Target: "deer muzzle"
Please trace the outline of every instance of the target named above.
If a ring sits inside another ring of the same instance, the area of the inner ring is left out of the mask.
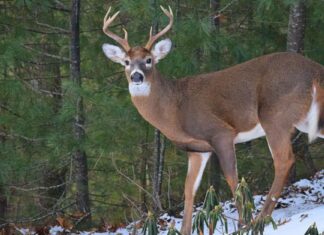
[[[138,71],[134,71],[131,75],[131,81],[136,84],[138,84],[138,85],[143,83],[144,78],[144,74],[142,72]]]

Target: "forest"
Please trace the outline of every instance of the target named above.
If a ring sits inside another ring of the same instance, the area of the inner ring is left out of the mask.
[[[184,77],[223,69],[269,53],[288,51],[299,53],[323,65],[324,61],[324,2],[320,0],[186,0],[110,0],[0,0],[0,229],[12,223],[29,225],[42,224],[60,217],[69,219],[75,225],[88,227],[104,223],[117,227],[145,217],[149,210],[157,214],[165,212],[178,217],[183,209],[183,191],[187,168],[187,155],[176,147],[156,129],[146,122],[132,105],[123,67],[108,60],[101,49],[104,43],[117,44],[102,32],[103,20],[108,8],[120,13],[110,28],[119,35],[123,35],[123,28],[127,29],[130,45],[144,45],[148,38],[151,25],[157,31],[167,25],[168,21],[159,6],[172,7],[174,14],[174,26],[166,35],[173,43],[171,53],[156,66],[161,73],[174,80]],[[245,143],[236,145],[239,178],[245,177],[253,194],[263,193],[270,188],[273,178],[273,164],[265,137]],[[309,144],[306,135],[296,131],[291,140],[296,158],[296,162],[290,173],[288,185],[302,178],[309,177],[324,168],[324,142],[320,138]],[[205,172],[195,202],[202,202],[209,186],[213,185],[221,200],[229,200],[232,195],[221,171],[216,155],[212,155]]]

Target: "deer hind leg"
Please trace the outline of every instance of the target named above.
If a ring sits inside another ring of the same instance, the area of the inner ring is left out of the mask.
[[[212,153],[206,153],[188,152],[188,171],[185,183],[185,194],[184,215],[181,230],[181,235],[190,235],[192,226],[192,215],[194,199],[197,190],[200,184],[201,179],[207,162],[211,154]]]
[[[283,129],[278,131],[279,128],[272,127],[272,130],[270,127],[268,133],[266,129],[267,140],[272,156],[274,164],[275,173],[274,180],[265,202],[262,210],[259,216],[264,217],[271,214],[280,195],[288,177],[291,168],[295,160],[292,150],[290,138],[292,137],[289,130],[284,131]]]

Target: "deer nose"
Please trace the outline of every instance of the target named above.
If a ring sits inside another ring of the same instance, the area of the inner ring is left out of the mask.
[[[143,74],[139,73],[140,72],[136,72],[132,74],[131,77],[132,82],[138,83],[142,83],[144,78]]]

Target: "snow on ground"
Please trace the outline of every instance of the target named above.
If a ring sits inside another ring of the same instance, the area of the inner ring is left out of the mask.
[[[272,216],[278,225],[277,230],[274,230],[271,225],[267,226],[264,235],[303,235],[309,227],[315,222],[320,233],[324,231],[324,170],[320,170],[311,180],[303,179],[295,183],[291,186],[285,189],[277,204]],[[228,218],[229,233],[234,232],[237,227],[236,222],[238,215],[233,201],[226,201],[223,205],[224,213]],[[82,232],[79,234],[86,235],[111,235],[116,234],[127,235],[131,234],[131,225],[127,228],[119,229],[115,232],[98,233]],[[172,220],[175,220],[175,225],[178,230],[180,230],[182,219],[180,218],[175,218],[164,214],[159,218],[169,223],[170,224]],[[255,204],[258,211],[261,209],[266,197],[262,195],[256,195],[254,198]],[[57,226],[51,230],[51,234],[56,235],[61,230]],[[167,235],[167,228],[163,231],[159,231],[161,235]],[[220,224],[217,230],[222,231]],[[208,234],[208,230],[205,228],[205,234]],[[196,211],[201,208],[196,208]],[[221,234],[220,232],[215,234]]]
[[[317,226],[319,232],[324,232],[324,205],[291,216],[289,222],[281,226],[280,226],[275,230],[273,230],[271,226],[268,226],[265,230],[265,234],[268,235],[285,235],[292,234],[299,235],[299,234],[303,235],[311,225],[315,222]]]
[[[278,229],[274,231],[271,225],[266,227],[265,231],[265,235],[300,235],[304,235],[309,226],[315,222],[319,231],[320,232],[324,232],[324,169],[315,175],[311,180],[303,179],[295,183],[291,186],[285,189],[277,204],[272,216],[278,225]],[[224,213],[228,218],[229,233],[234,232],[237,227],[236,221],[238,217],[237,211],[234,205],[234,201],[226,201],[223,205]],[[259,195],[254,196],[254,200],[257,210],[260,211],[267,196]],[[180,229],[181,225],[181,219],[175,219],[176,223],[176,228]],[[161,216],[168,221],[174,219],[166,215]],[[166,235],[168,231],[163,231],[160,235]],[[221,226],[218,226],[218,230],[222,231]],[[205,228],[205,234],[208,234],[208,230]],[[198,211],[201,208],[197,208]]]

